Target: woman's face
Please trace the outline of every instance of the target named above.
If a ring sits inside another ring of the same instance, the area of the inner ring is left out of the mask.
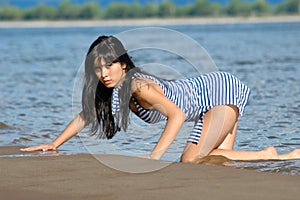
[[[117,87],[122,84],[123,81],[125,77],[126,73],[125,68],[126,70],[126,65],[119,62],[111,63],[112,64],[107,64],[104,59],[101,59],[101,64],[99,63],[99,59],[95,59],[94,63],[94,67],[95,73],[99,80],[108,88],[112,88]]]

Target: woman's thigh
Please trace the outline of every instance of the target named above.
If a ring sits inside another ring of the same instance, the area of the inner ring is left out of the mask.
[[[233,133],[235,126],[237,126],[238,110],[236,106],[228,105],[224,105],[220,106],[216,106],[204,114],[203,119],[203,124],[201,136],[199,140],[198,144],[192,143],[188,143],[183,153],[182,157],[182,161],[192,162],[195,159],[206,156],[213,150],[219,147],[225,146],[228,148],[232,142],[234,138],[230,138],[229,133]]]
[[[238,123],[237,121],[232,131],[228,133],[226,137],[222,143],[217,147],[217,149],[232,150],[233,150],[235,140],[237,131]]]

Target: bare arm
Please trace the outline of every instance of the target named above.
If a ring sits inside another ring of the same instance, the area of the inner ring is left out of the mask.
[[[173,141],[179,132],[182,125],[186,117],[184,113],[178,108],[179,109],[175,109],[171,112],[168,112],[167,118],[168,119],[166,125],[162,134],[155,147],[152,152],[150,156],[150,158],[156,159],[160,159],[166,151]]]
[[[155,159],[160,159],[166,151],[173,141],[177,135],[186,117],[185,113],[175,104],[166,97],[163,92],[162,88],[155,83],[151,81],[146,83],[141,80],[136,80],[133,84],[132,90],[135,98],[139,101],[140,105],[147,109],[155,109],[160,112],[167,117],[167,122],[163,132],[161,136],[156,145],[152,151],[150,158]]]
[[[21,151],[36,151],[41,150],[45,151],[50,150],[55,150],[65,142],[82,130],[86,125],[86,123],[82,115],[82,113],[80,113],[72,120],[58,137],[52,142],[48,144],[43,144],[36,146],[21,149]]]

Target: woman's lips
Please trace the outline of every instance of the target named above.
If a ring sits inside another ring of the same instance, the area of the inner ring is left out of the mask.
[[[113,80],[103,80],[103,83],[106,85],[110,84],[112,81]]]

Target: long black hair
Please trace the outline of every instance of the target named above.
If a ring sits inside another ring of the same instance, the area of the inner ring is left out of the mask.
[[[85,77],[82,98],[82,113],[86,123],[90,125],[90,134],[95,135],[99,138],[103,138],[110,139],[122,128],[126,131],[129,121],[129,103],[131,96],[131,77],[134,71],[138,71],[123,45],[115,36],[100,36],[90,46],[85,59]],[[111,103],[113,88],[108,88],[101,83],[95,73],[94,68],[95,59],[99,60],[104,59],[106,63],[112,63],[119,62],[126,65],[126,74],[125,79],[120,90],[120,112],[116,113],[114,117],[112,113]]]

